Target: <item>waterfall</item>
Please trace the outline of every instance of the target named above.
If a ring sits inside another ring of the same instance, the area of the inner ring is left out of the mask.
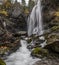
[[[33,34],[39,35],[43,34],[43,30],[42,21],[42,12],[41,14],[42,9],[41,4],[41,0],[38,0],[36,5],[34,6],[29,18],[28,19],[28,36],[31,36]]]
[[[6,62],[6,65],[33,65],[36,61],[40,60],[36,58],[37,59],[33,59],[30,55],[31,53],[27,48],[27,42],[25,40],[21,40],[20,44],[21,42],[21,46],[15,53],[11,54],[5,62]]]
[[[36,58],[34,59],[30,56],[31,52],[27,49],[27,42],[25,40],[21,40],[21,46],[15,53],[11,54],[5,62],[6,62],[6,65],[33,65],[36,61],[41,60]],[[28,19],[28,23],[27,21],[28,25],[28,36],[31,36],[33,34],[39,35],[43,34],[43,29],[42,22],[42,18],[41,9],[42,11],[41,6],[41,2],[42,1],[38,0],[37,4],[34,6],[30,16]],[[41,36],[41,38],[42,38],[42,37]],[[43,36],[43,38],[44,38],[44,37]],[[43,48],[43,45],[42,46]]]

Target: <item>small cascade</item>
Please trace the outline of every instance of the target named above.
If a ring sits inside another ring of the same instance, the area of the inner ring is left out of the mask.
[[[38,36],[43,34],[44,32],[42,19],[42,11],[41,0],[37,0],[37,2],[35,6],[33,8],[29,18],[28,19],[28,36],[32,36],[30,35],[35,34]],[[41,46],[44,47],[46,45],[46,41],[42,43]],[[44,35],[43,37],[42,35],[41,40],[45,40]],[[39,37],[39,39],[40,39],[40,38]],[[34,42],[33,41],[33,43],[34,43]]]
[[[20,44],[21,42],[21,47],[14,53],[10,55],[6,61],[6,65],[33,65],[36,61],[41,60],[36,58],[34,59],[30,56],[31,52],[27,49],[27,42],[25,40],[21,40]],[[31,36],[33,34],[39,35],[43,34],[44,31],[43,30],[42,20],[41,7],[41,0],[38,0],[37,4],[34,6],[30,16],[28,19],[28,36]],[[42,43],[42,47],[46,44],[44,42],[44,45]],[[44,40],[44,37],[40,37],[43,38]]]
[[[23,45],[19,48],[20,49],[16,51],[16,53],[11,54],[6,61],[6,65],[32,65],[37,61],[40,59],[34,59],[30,56],[31,52],[27,49],[27,42],[25,40],[21,40],[21,45]]]
[[[34,6],[29,18],[28,19],[28,36],[32,36],[30,35],[35,34],[39,35],[43,34],[43,30],[42,21],[42,14],[41,13],[42,9],[41,4],[41,0],[38,0],[36,5]]]

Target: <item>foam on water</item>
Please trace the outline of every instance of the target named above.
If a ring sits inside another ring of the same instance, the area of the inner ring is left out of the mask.
[[[27,48],[27,42],[23,40],[21,40],[21,45],[22,45],[19,49],[18,51],[17,49],[17,52],[10,55],[6,61],[6,64],[9,65],[33,65],[35,62],[39,60],[40,59],[35,58],[37,59],[33,59],[30,55],[31,53]]]

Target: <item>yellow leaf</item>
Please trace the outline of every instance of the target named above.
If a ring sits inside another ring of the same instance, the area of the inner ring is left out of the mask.
[[[8,15],[7,11],[3,10],[0,10],[0,14],[2,14],[6,16],[8,16]]]
[[[55,12],[54,16],[55,14],[55,16],[59,16],[59,12]]]

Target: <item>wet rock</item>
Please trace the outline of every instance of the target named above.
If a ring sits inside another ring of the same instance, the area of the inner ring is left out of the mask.
[[[55,17],[51,22],[50,24],[56,26],[58,26],[59,24],[59,17]]]
[[[44,48],[49,50],[51,52],[59,53],[59,41],[55,41],[55,42],[49,44],[44,47]]]
[[[28,44],[27,47],[29,50],[37,47],[41,47],[38,45],[36,45],[32,43],[33,44]]]
[[[7,25],[7,30],[13,33],[18,33],[20,31],[26,31],[28,29],[26,27],[27,23],[26,23],[24,15],[21,14],[19,17],[15,18],[8,19],[10,20],[12,24],[8,25],[10,24]]]
[[[20,36],[27,36],[27,32],[25,31],[20,31],[16,33],[15,34],[15,35]]]
[[[16,51],[21,45],[20,43],[20,39],[16,37],[14,37],[12,33],[8,32],[4,33],[2,36],[1,34],[0,45],[0,55],[1,57],[5,57]]]
[[[46,0],[42,0],[42,4],[43,8],[42,7],[43,11],[42,9],[43,13],[43,18],[44,24],[42,25],[47,25],[43,28],[46,29],[48,29],[54,26],[58,26],[59,25],[58,20],[59,22],[59,16],[55,13],[57,12],[58,14],[59,9],[58,0],[51,0],[53,1],[49,0],[50,1]],[[55,16],[55,14],[56,14],[56,15]]]
[[[2,44],[1,46],[0,44],[0,57],[4,58],[5,57],[16,51],[18,48],[19,50],[19,48],[21,45],[19,40],[17,40],[12,43],[7,41],[7,42]]]
[[[29,43],[31,43],[32,39],[30,38],[29,38],[25,40]]]
[[[45,49],[43,49],[41,48],[37,47],[33,49],[31,55],[34,57],[43,58],[41,57],[46,57],[48,53],[49,52]]]
[[[41,45],[44,41],[45,43],[45,39],[42,38],[44,37],[40,37],[40,39],[37,35],[36,37],[31,37],[27,39],[28,44],[29,43],[27,47],[28,49],[32,49],[37,47],[41,47],[43,45]]]
[[[6,65],[6,64],[1,58],[0,61],[0,65]]]
[[[17,2],[16,1],[13,5],[12,17],[17,18],[21,13],[21,7],[20,3]],[[16,12],[17,12],[17,13],[16,14]]]
[[[57,29],[57,32],[49,34],[50,35],[46,36],[47,44],[50,44],[54,42],[59,40],[59,33]]]
[[[59,65],[59,59],[58,58],[52,59],[47,58],[43,59],[39,61],[38,61],[34,64],[32,65]]]
[[[8,55],[9,51],[9,48],[6,46],[0,46],[0,56],[3,57],[4,55]]]

